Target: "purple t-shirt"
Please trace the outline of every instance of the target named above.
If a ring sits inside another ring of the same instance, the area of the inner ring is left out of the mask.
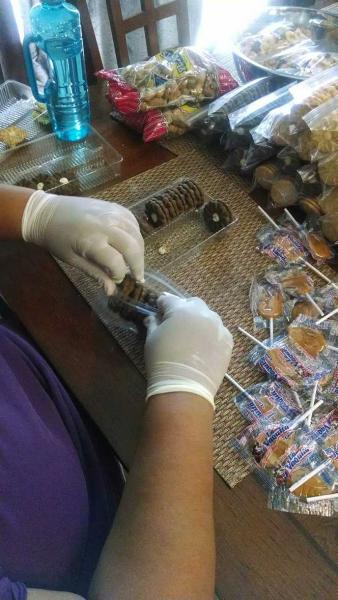
[[[31,344],[7,326],[0,324],[0,600],[26,600],[26,586],[71,592],[86,595],[101,550],[112,523],[123,485],[118,465],[115,459],[109,459],[109,469],[104,466],[96,443],[85,426],[69,395],[48,364]]]

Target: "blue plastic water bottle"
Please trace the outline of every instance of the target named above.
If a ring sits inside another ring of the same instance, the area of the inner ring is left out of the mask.
[[[23,43],[25,61],[29,82],[35,97],[38,101],[46,103],[54,132],[61,140],[76,141],[81,140],[88,135],[90,119],[89,99],[85,68],[83,43],[79,11],[72,5],[62,0],[41,0],[41,4],[34,6],[30,12],[30,17],[32,33],[26,36]],[[29,47],[31,43],[35,43],[48,56],[49,72],[49,77],[44,89],[44,94],[39,93],[35,76]]]

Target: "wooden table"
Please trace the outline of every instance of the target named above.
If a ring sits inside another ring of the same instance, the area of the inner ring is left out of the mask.
[[[53,260],[43,250],[20,243],[1,243],[0,248],[0,292],[68,387],[92,417],[127,466],[132,459],[144,405],[145,382],[137,370]],[[332,600],[336,597],[337,569],[337,529],[335,520],[313,517],[300,517],[269,511],[266,507],[266,495],[253,476],[248,477],[232,491],[215,473],[215,508],[217,551],[217,592],[220,600]],[[158,145],[143,145],[139,138],[119,124],[110,122],[107,116],[109,108],[100,91],[96,87],[92,92],[95,121],[94,125],[123,156],[122,178],[127,178],[171,159],[173,155]]]

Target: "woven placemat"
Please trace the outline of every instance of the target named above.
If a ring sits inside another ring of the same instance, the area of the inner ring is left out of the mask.
[[[251,344],[237,333],[237,325],[252,331],[252,320],[248,299],[249,286],[253,275],[262,271],[268,266],[269,262],[255,250],[257,231],[263,224],[254,202],[237,184],[231,177],[225,175],[208,155],[194,150],[184,156],[180,156],[162,165],[128,180],[99,192],[95,195],[106,200],[115,200],[127,206],[182,176],[193,177],[212,197],[225,199],[238,221],[230,227],[227,233],[210,242],[206,242],[196,250],[169,264],[170,254],[158,257],[157,268],[176,285],[191,295],[200,296],[215,310],[219,313],[234,335],[235,345],[229,372],[245,387],[260,380],[262,376],[246,361]],[[248,472],[247,466],[231,447],[232,440],[243,429],[245,422],[233,403],[234,391],[228,383],[224,381],[216,400],[216,408],[214,438],[215,456],[215,467],[220,476],[232,487],[242,480]],[[115,324],[102,291],[96,284],[74,268],[62,264],[65,272],[137,367],[143,372],[143,348],[133,333],[121,329]]]

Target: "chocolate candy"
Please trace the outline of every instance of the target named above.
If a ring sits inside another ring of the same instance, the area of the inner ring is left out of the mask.
[[[227,205],[223,201],[219,200],[212,200],[205,204],[203,211],[203,214],[206,225],[211,232],[216,232],[230,224],[232,220],[231,212]]]
[[[145,203],[145,213],[149,223],[154,227],[161,227],[166,225],[181,214],[189,210],[198,208],[202,206],[204,202],[204,193],[197,183],[190,179],[185,178],[169,186],[151,196]]]

